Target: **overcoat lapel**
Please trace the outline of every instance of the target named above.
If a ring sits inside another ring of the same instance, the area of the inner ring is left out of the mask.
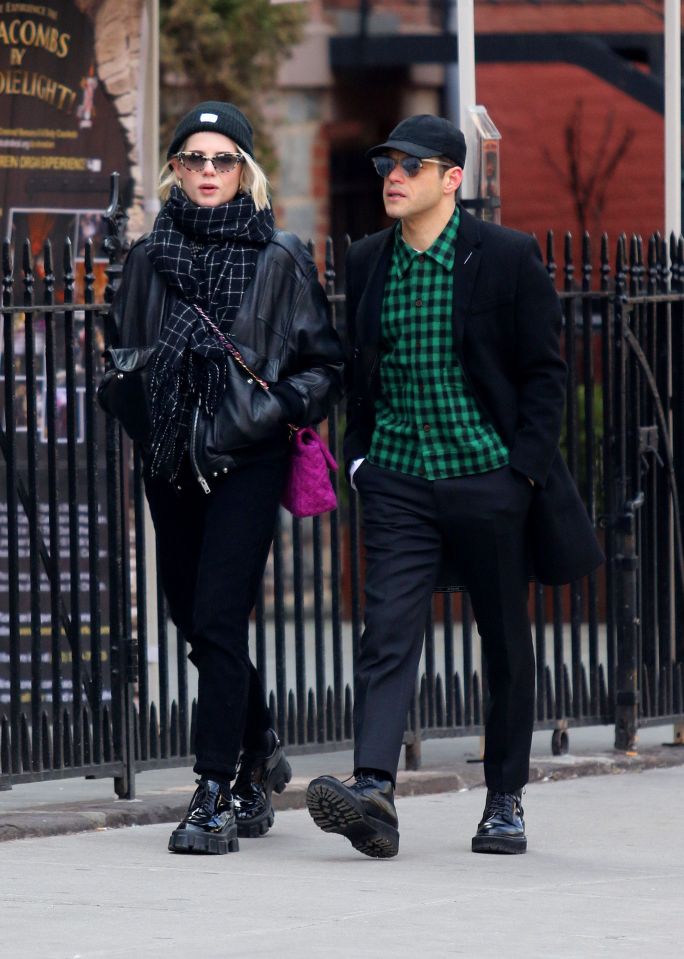
[[[455,343],[458,350],[462,345],[464,329],[470,309],[475,280],[480,265],[481,251],[480,231],[478,221],[461,207],[461,216],[455,248],[453,290],[453,314]]]
[[[376,346],[380,343],[382,305],[386,278],[391,259],[393,236],[393,230],[389,229],[380,234],[380,243],[373,256],[369,257],[369,264],[364,285],[364,291],[359,301],[357,312],[357,338],[362,345],[367,348]]]

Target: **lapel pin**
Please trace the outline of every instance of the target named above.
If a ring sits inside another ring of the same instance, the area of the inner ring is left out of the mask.
[[[466,265],[468,261],[471,257],[472,255],[472,251],[470,251],[467,256],[465,260],[463,265]]]

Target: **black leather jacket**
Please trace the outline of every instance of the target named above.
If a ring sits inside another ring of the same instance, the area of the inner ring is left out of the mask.
[[[318,280],[315,264],[300,240],[292,234],[277,231],[258,257],[255,275],[246,291],[229,335],[250,369],[272,387],[268,393],[255,386],[249,392],[249,401],[243,401],[245,374],[236,368],[242,392],[237,400],[229,392],[213,417],[195,409],[189,453],[193,472],[207,493],[212,480],[243,462],[265,454],[286,439],[289,422],[301,426],[319,423],[342,393],[344,359],[342,347],[330,319],[328,300]],[[143,238],[135,243],[129,252],[112,306],[113,346],[146,348],[154,345],[177,294],[169,289],[148,258]]]

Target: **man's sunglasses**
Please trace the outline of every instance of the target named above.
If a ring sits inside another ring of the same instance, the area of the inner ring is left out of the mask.
[[[203,154],[198,152],[180,152],[175,156],[186,170],[196,173],[203,171],[207,160],[212,163],[216,173],[220,174],[232,172],[237,165],[244,162],[244,156],[238,154],[227,152],[218,153],[212,157]]]
[[[382,155],[373,157],[372,161],[376,171],[380,177],[385,178],[394,170],[397,165],[401,167],[408,177],[414,177],[418,174],[424,163],[430,163],[439,165],[446,169],[450,168],[448,164],[440,160],[428,158],[421,159],[417,157],[409,156],[404,157],[398,160],[389,156]]]

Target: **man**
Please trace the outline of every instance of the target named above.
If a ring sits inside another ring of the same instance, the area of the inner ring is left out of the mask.
[[[394,793],[399,756],[432,594],[445,573],[469,591],[485,655],[489,693],[484,759],[487,796],[483,815],[471,844],[474,852],[523,853],[527,843],[520,795],[527,781],[534,714],[534,655],[526,603],[531,572],[543,583],[568,583],[597,567],[603,558],[584,507],[558,449],[565,390],[565,367],[559,353],[560,306],[533,237],[475,219],[456,203],[467,150],[462,132],[445,119],[422,114],[403,120],[383,143],[368,152],[382,181],[385,209],[396,225],[351,245],[347,262],[347,317],[351,364],[344,454],[349,478],[361,497],[366,549],[365,624],[355,678],[355,770],[351,785],[323,775],[309,783],[306,805],[318,827],[345,836],[361,852],[380,859],[396,855],[400,843]]]

